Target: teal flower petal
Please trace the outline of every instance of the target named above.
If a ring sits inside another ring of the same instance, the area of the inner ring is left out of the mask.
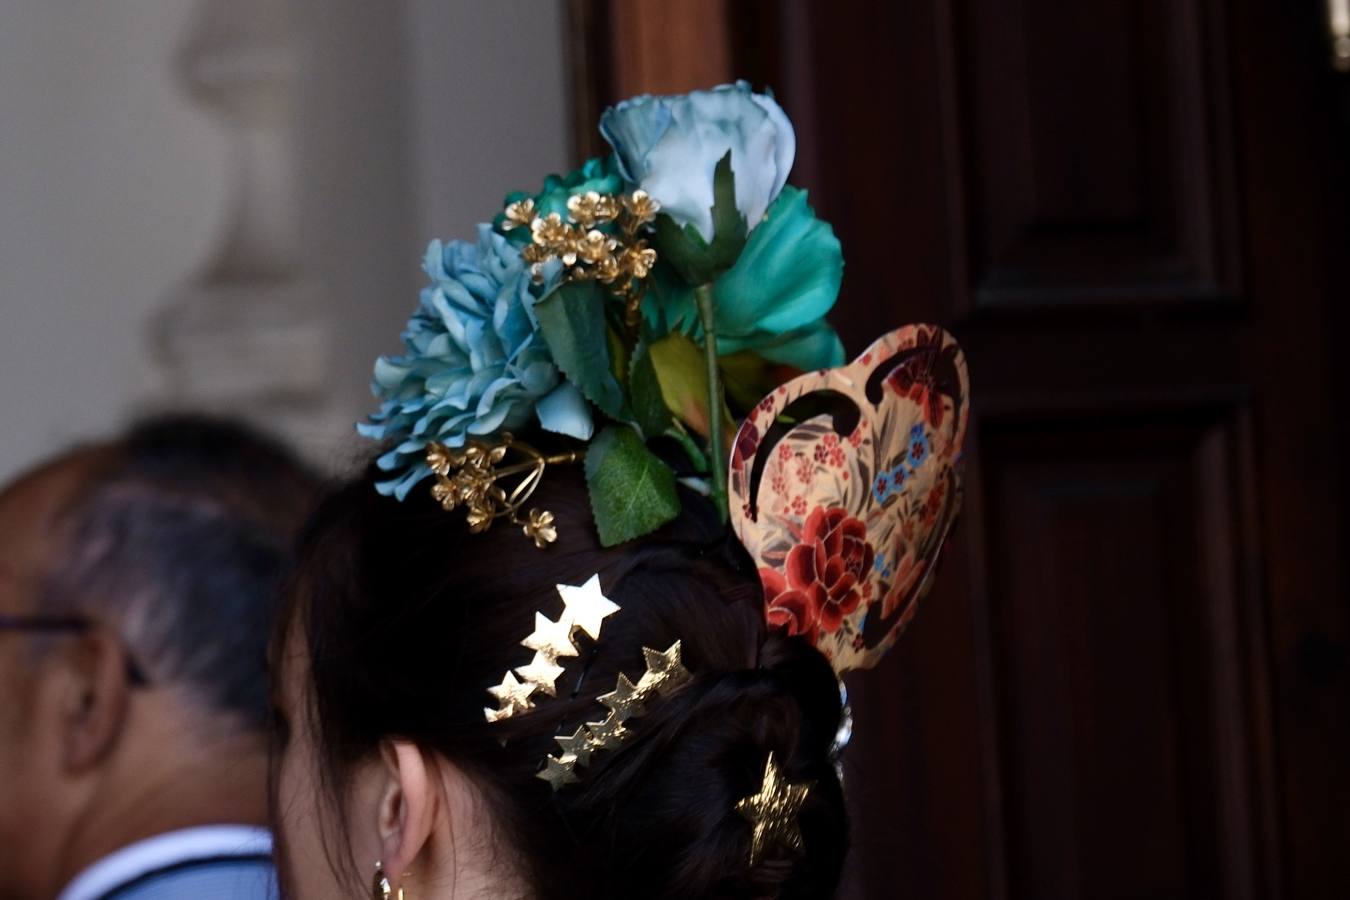
[[[620,175],[617,159],[612,154],[606,157],[590,159],[578,169],[564,176],[550,175],[545,178],[543,189],[536,197],[536,205],[540,215],[556,212],[564,217],[568,214],[567,201],[572,195],[594,191],[603,194],[617,194],[623,190],[623,181]]]
[[[540,397],[542,403],[543,395],[552,390],[559,380],[559,374],[557,369],[550,359],[538,359],[517,369],[515,373],[515,378],[525,390],[532,396]]]
[[[745,337],[756,332],[779,335],[813,325],[831,309],[838,295],[843,273],[843,259],[840,244],[829,224],[815,217],[805,192],[788,186],[770,208],[765,221],[751,233],[738,262],[715,282],[715,296],[718,335],[730,338]]]
[[[399,357],[381,357],[376,360],[374,371],[374,382],[371,389],[378,394],[394,389],[403,382],[410,370],[404,359]]]
[[[430,468],[424,463],[414,467],[399,477],[377,483],[376,488],[379,493],[386,496],[393,495],[400,501],[404,500],[414,487],[420,482],[432,474]]]
[[[582,440],[589,440],[593,434],[594,424],[589,404],[576,386],[569,381],[563,381],[550,393],[538,401],[535,408],[540,424],[544,429]]]
[[[693,335],[702,333],[692,287],[679,278],[667,265],[657,265],[647,291],[643,296],[641,308],[645,324],[655,338],[673,332],[680,332]]]
[[[767,359],[805,371],[840,367],[845,364],[845,352],[842,342],[833,328],[825,321],[821,320],[803,329],[783,335],[768,342],[759,342],[753,349]]]
[[[511,203],[526,199],[533,199],[539,216],[555,212],[564,217],[568,216],[567,201],[572,195],[594,191],[603,194],[616,194],[624,191],[624,182],[619,170],[619,162],[612,153],[610,156],[590,159],[579,168],[564,175],[551,174],[546,176],[541,191],[534,194],[524,191],[516,191],[507,195],[503,202],[503,209]],[[494,218],[493,226],[515,245],[519,246],[529,242],[529,229],[519,227],[506,232],[503,228],[505,218],[502,212]]]

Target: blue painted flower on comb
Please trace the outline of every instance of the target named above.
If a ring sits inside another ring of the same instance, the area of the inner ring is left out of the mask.
[[[911,430],[908,443],[908,462],[910,466],[917,467],[927,459],[931,448],[923,423],[917,423]]]

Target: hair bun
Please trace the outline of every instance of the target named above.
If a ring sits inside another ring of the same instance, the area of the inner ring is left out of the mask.
[[[791,636],[778,629],[769,629],[760,652],[760,666],[782,681],[802,710],[801,733],[798,740],[801,751],[808,754],[830,756],[843,712],[843,703],[839,681],[828,661],[808,640],[800,636]]]
[[[847,818],[841,789],[830,753],[841,710],[837,683],[828,662],[804,639],[772,634],[764,641],[759,668],[702,675],[643,719],[643,738],[596,765],[582,790],[557,794],[557,800],[586,820],[606,807],[605,857],[633,867],[634,872],[616,872],[604,881],[619,885],[646,884],[657,898],[821,898],[833,895],[847,848]],[[789,782],[813,784],[797,821],[803,836],[803,850],[774,846],[756,866],[750,866],[752,825],[736,811],[737,802],[760,791],[766,761],[771,752]]]
[[[823,898],[834,895],[847,848],[848,818],[830,751],[840,719],[840,695],[830,664],[807,640],[767,629],[763,589],[754,567],[714,514],[693,503],[658,533],[619,548],[600,548],[593,529],[569,528],[550,551],[520,564],[520,536],[500,528],[467,540],[464,519],[446,515],[425,491],[401,505],[375,493],[372,474],[328,500],[308,538],[295,610],[283,620],[304,627],[314,688],[316,738],[327,766],[341,777],[375,755],[388,735],[412,740],[467,772],[483,798],[493,828],[537,900],[657,900]],[[545,603],[562,604],[552,585],[581,583],[595,574],[622,612],[606,621],[604,636],[568,663],[567,688],[530,714],[488,724],[482,713],[486,687],[523,662],[521,640]],[[635,714],[622,746],[598,751],[576,766],[577,780],[556,791],[537,776],[543,759],[557,751],[563,738],[605,715],[600,698],[642,671],[644,647],[660,651],[678,640],[690,682]],[[788,783],[812,785],[797,818],[803,849],[775,845],[751,866],[753,826],[737,810],[738,802],[759,792],[770,752]],[[538,501],[566,521],[582,518],[588,490],[580,470],[564,469],[540,487]],[[368,639],[397,629],[401,665],[388,665],[389,641]]]

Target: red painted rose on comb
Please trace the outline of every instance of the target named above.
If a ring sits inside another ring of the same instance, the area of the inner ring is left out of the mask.
[[[867,539],[865,523],[838,507],[828,509],[817,507],[808,517],[799,543],[788,551],[783,572],[772,568],[761,568],[760,573],[765,586],[768,622],[784,627],[792,634],[802,634],[815,638],[820,632],[831,633],[839,629],[845,616],[853,612],[862,601],[868,575],[873,563],[874,551]]]

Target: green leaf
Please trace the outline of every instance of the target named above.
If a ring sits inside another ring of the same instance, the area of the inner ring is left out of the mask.
[[[693,438],[678,420],[672,420],[670,428],[665,432],[665,436],[677,442],[684,450],[688,458],[697,472],[709,472],[710,466],[707,453]]]
[[[752,351],[743,351],[720,357],[719,362],[728,399],[737,409],[748,412],[777,387],[801,373],[799,369],[771,361]]]
[[[707,365],[703,349],[693,340],[684,334],[673,333],[647,346],[647,351],[667,409],[676,417],[705,439],[710,437],[709,392]],[[721,410],[724,427],[728,433],[734,432],[735,425],[724,403]]]
[[[710,433],[709,398],[707,369],[702,349],[685,334],[673,333],[652,344],[646,349],[667,410],[706,439]]]
[[[716,165],[714,172],[714,204],[711,209],[714,231],[713,250],[727,261],[726,266],[733,264],[745,243],[749,230],[746,218],[736,205],[735,181],[730,149]]]
[[[636,431],[624,425],[611,425],[600,432],[592,442],[586,455],[585,468],[592,509],[602,546],[611,547],[652,532],[679,514],[680,506],[674,473],[668,466],[648,450]]]
[[[611,372],[622,387],[627,383],[630,371],[632,350],[627,338],[611,324],[607,326],[606,333],[607,345],[611,362]]]
[[[714,176],[714,203],[711,209],[714,232],[710,244],[691,223],[682,228],[667,214],[658,214],[655,224],[655,242],[658,255],[669,262],[689,284],[707,284],[734,265],[744,246],[749,231],[745,217],[736,206],[734,173],[731,167],[731,150],[716,165]]]
[[[558,367],[601,412],[614,419],[623,418],[625,405],[623,391],[612,369],[604,309],[604,293],[595,282],[568,282],[546,295],[534,308],[544,338]]]
[[[665,432],[671,426],[672,416],[666,405],[648,347],[644,344],[638,346],[634,353],[629,376],[629,388],[634,418],[646,438],[650,439]]]

